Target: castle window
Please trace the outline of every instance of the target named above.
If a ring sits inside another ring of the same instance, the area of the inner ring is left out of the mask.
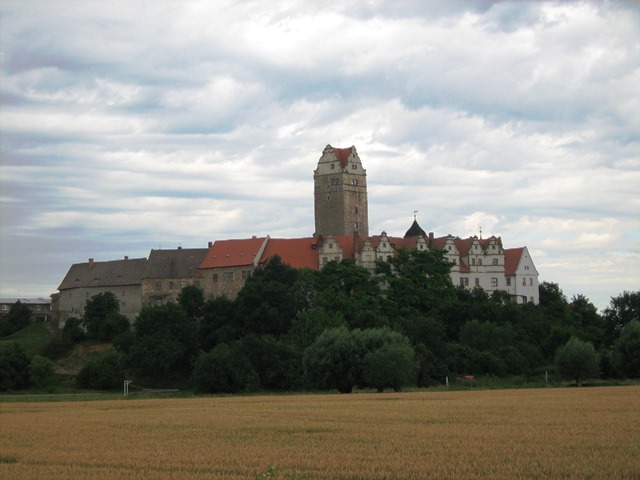
[[[332,170],[335,169],[335,164],[333,163],[332,162],[331,167]]]
[[[161,282],[159,281],[158,280],[155,284],[155,290],[161,290]]]
[[[244,280],[248,279],[251,273],[251,271],[249,270],[246,270],[242,271],[242,279]]]
[[[464,277],[460,278],[460,285],[463,286],[468,286],[469,284],[469,279],[467,277]]]
[[[322,264],[325,265],[328,263],[328,257],[323,257],[322,260]]]
[[[330,249],[333,249],[333,245],[334,247],[333,243],[330,243],[328,244]]]
[[[216,272],[214,275],[213,273],[212,279],[213,283],[217,283],[218,281],[218,275]]]
[[[498,265],[498,260],[499,259],[495,258],[492,260],[492,264],[494,265]]]
[[[354,207],[354,213],[356,213],[357,215],[358,211],[358,207],[356,207],[358,206]]]
[[[232,271],[230,272],[224,272],[224,282],[233,282],[235,279],[234,272]]]
[[[482,258],[479,258],[478,261],[478,265],[480,265],[481,267],[482,263]]]
[[[479,286],[480,285],[479,278],[475,278],[475,286]]]
[[[456,259],[454,258],[451,260],[453,265],[456,265],[457,263]]]
[[[491,248],[493,250],[495,250],[496,246],[494,245],[492,245]]]
[[[498,279],[496,278],[491,278],[491,286],[493,287],[497,287],[498,285]]]
[[[526,278],[523,278],[522,283],[523,286],[526,286]]]
[[[338,262],[340,261],[340,257],[336,256],[335,258],[334,256],[334,261]]]
[[[354,222],[354,230],[358,230],[359,226],[358,222]]]
[[[353,170],[357,170],[357,164],[352,164],[352,168]]]
[[[532,278],[529,278],[529,285],[532,286]]]
[[[475,266],[476,264],[476,259],[474,258],[472,258],[472,265]]]
[[[174,287],[174,283],[173,281],[169,281],[169,290],[172,290]]]
[[[506,284],[507,286],[511,286],[511,277],[507,277],[506,280]]]
[[[358,184],[358,180],[356,179],[352,179],[352,185],[357,186]]]
[[[185,288],[187,286],[187,282],[185,281],[181,281],[181,288]]]

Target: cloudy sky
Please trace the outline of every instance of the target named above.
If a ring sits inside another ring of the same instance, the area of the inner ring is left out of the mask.
[[[640,9],[635,2],[343,1],[17,1],[5,0],[0,4],[1,198],[0,296],[49,296],[57,287],[72,263],[147,256],[151,248],[206,247],[208,241],[251,236],[300,237],[314,234],[312,173],[325,145],[357,148],[368,174],[370,232],[402,236],[411,223],[416,209],[420,226],[438,235],[501,235],[505,247],[528,246],[543,281],[557,282],[568,297],[581,293],[602,309],[621,291],[640,289]]]

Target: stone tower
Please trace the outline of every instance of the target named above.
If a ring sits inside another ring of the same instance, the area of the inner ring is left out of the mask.
[[[315,235],[329,235],[340,236],[357,234],[363,237],[368,237],[368,208],[366,175],[355,147],[345,148],[337,148],[327,145],[324,150],[314,174]]]

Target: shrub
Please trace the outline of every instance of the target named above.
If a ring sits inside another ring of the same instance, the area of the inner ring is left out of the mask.
[[[31,375],[31,381],[34,386],[41,388],[48,386],[52,381],[55,373],[53,363],[50,359],[39,355],[37,355],[32,358],[30,365]]]
[[[117,388],[122,384],[124,377],[124,372],[120,355],[116,352],[112,351],[105,354],[98,358],[92,360],[86,364],[78,374],[76,378],[76,382],[80,387],[104,390]]]
[[[30,387],[30,361],[24,348],[17,343],[11,343],[8,347],[0,350],[0,391],[16,390]]]
[[[211,393],[235,393],[252,390],[257,387],[257,375],[248,359],[240,352],[223,343],[218,345],[208,353],[201,353],[196,360],[192,376],[194,383],[199,391]]]
[[[599,361],[598,356],[592,344],[581,340],[576,337],[572,337],[566,344],[558,349],[555,359],[556,368],[561,376],[568,379],[573,379],[579,387],[582,385],[582,381],[588,378],[593,378],[599,376]]]

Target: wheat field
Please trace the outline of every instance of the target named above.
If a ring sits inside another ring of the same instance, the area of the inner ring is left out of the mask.
[[[603,387],[474,391],[452,391],[373,394],[222,397],[179,399],[127,399],[106,401],[0,404],[0,478],[5,479],[324,479],[553,479],[557,478],[640,479],[640,387]]]

